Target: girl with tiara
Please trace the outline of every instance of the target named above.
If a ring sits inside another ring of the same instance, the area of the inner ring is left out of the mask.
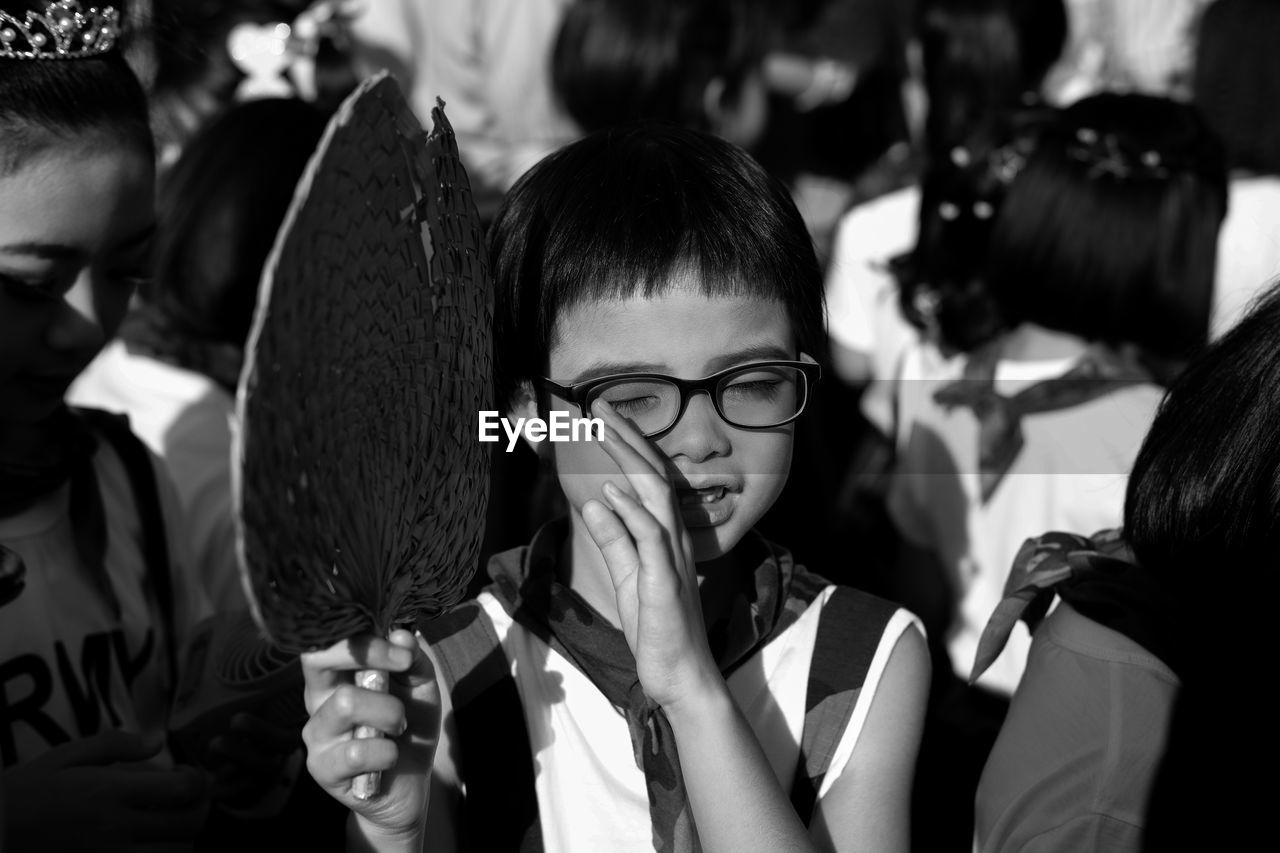
[[[6,820],[0,835],[6,850],[158,849],[191,842],[204,822],[209,788],[201,771],[173,766],[163,746],[167,712],[175,689],[183,631],[208,612],[203,592],[186,575],[171,490],[158,477],[151,458],[121,419],[66,407],[63,391],[117,329],[137,282],[148,274],[154,215],[154,152],[144,92],[117,49],[120,32],[119,9],[63,0],[3,0],[0,5],[0,746]]]

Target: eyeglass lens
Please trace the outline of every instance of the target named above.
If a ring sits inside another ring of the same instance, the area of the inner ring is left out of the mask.
[[[716,388],[715,404],[722,417],[729,423],[740,427],[765,428],[782,424],[794,418],[803,407],[806,394],[806,378],[799,369],[782,366],[748,367],[721,378]],[[602,397],[647,435],[663,431],[674,424],[681,412],[681,391],[676,385],[661,379],[624,380],[603,384],[594,390],[588,403]]]

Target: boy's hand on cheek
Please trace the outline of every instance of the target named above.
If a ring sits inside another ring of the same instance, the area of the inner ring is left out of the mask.
[[[684,526],[662,456],[630,423],[618,416],[608,404],[598,400],[592,411],[606,423],[603,447],[624,474],[630,492],[610,482],[605,485],[600,500],[588,500],[581,509],[583,521],[606,562],[615,591],[621,627],[636,660],[638,677],[648,697],[665,708],[698,697],[724,683],[708,647],[690,538]]]

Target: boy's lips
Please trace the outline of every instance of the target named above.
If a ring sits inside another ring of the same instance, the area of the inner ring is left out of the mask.
[[[688,528],[710,527],[724,523],[732,516],[736,502],[737,490],[727,483],[718,483],[697,487],[677,488],[676,492],[680,511],[684,522]]]

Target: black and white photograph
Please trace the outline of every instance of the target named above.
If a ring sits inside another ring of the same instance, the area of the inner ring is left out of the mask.
[[[1280,0],[0,0],[0,853],[1144,853],[1261,850],[1275,829],[1274,726],[1266,684],[1280,553]]]

